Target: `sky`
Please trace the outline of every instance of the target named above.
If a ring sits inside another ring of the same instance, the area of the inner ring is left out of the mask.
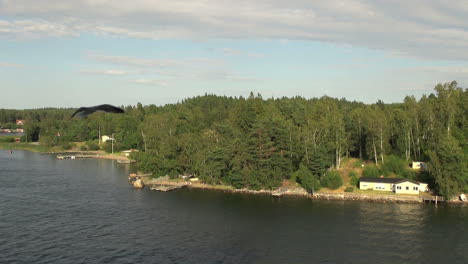
[[[381,0],[314,1],[310,0],[189,0],[185,1],[131,0],[0,0],[0,108],[19,109],[27,108],[88,106],[105,103],[120,105],[152,104],[161,105],[178,102],[186,98],[207,94],[247,97],[252,92],[261,94],[263,98],[302,96],[306,98],[328,96],[371,103],[381,100],[387,103],[400,102],[408,95],[420,96],[431,93],[436,84],[456,80],[460,87],[468,87],[468,1],[434,0],[429,1]]]

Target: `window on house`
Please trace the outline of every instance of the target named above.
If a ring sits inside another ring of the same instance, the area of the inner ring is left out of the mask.
[[[418,189],[419,188],[415,186],[414,188],[413,186],[413,190],[417,191]]]
[[[406,190],[409,190],[409,186],[406,186]]]
[[[401,186],[397,186],[397,189],[400,190],[401,190]]]

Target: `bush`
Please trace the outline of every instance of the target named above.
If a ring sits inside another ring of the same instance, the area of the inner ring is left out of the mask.
[[[350,171],[348,176],[351,178],[356,177],[358,177],[358,175],[356,171],[352,170],[353,171]]]
[[[100,149],[99,145],[97,141],[88,141],[86,144],[88,148],[88,150],[89,150],[93,151],[98,150]]]
[[[308,168],[302,164],[301,164],[298,170],[292,174],[291,178],[297,179],[296,180],[304,189],[310,193],[311,193],[320,189],[321,188],[320,183],[320,182]]]
[[[353,192],[354,191],[354,187],[348,186],[350,187],[346,187],[344,191],[347,192]]]
[[[381,175],[380,171],[376,166],[370,165],[368,167],[367,165],[363,171],[363,176],[366,177],[370,177],[377,178]]]
[[[338,171],[327,171],[322,179],[321,183],[322,183],[323,186],[333,190],[338,188],[343,185],[343,182],[341,177]]]
[[[389,155],[385,160],[381,167],[382,167],[382,173],[387,176],[393,173],[400,176],[403,176],[404,171],[407,170],[407,165],[405,161],[394,155]]]
[[[81,151],[87,151],[88,149],[89,148],[85,145],[82,145],[80,148]]]
[[[357,176],[355,177],[351,177],[350,184],[353,186],[357,186],[358,182],[359,182],[359,178]]]
[[[113,145],[113,149],[114,153],[117,152],[119,152],[125,149],[125,147],[122,143],[116,142]],[[111,153],[112,151],[112,144],[111,142],[107,142],[103,147],[104,151]]]
[[[14,142],[14,137],[0,137],[0,142]]]
[[[69,142],[62,142],[60,146],[61,146],[62,149],[66,150],[70,150],[73,146],[73,144]]]
[[[361,168],[363,164],[363,161],[359,159],[360,160],[356,160],[353,165],[355,166],[353,167],[360,168]]]

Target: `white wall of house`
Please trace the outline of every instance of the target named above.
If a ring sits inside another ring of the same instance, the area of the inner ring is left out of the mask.
[[[362,190],[370,190],[387,191],[393,191],[393,184],[389,183],[382,183],[366,182],[364,181],[359,183],[359,188]]]
[[[408,181],[403,181],[405,182],[402,182],[395,184],[395,193],[400,194],[419,194],[419,192],[420,184],[416,184],[412,182]]]

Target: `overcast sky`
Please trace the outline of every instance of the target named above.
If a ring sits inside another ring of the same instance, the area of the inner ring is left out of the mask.
[[[0,108],[74,107],[107,103],[118,105],[157,104],[173,103],[185,98],[208,93],[233,96],[247,96],[252,91],[263,94],[263,98],[289,96],[319,97],[325,95],[370,103],[380,99],[386,102],[401,102],[405,96],[431,93],[435,84],[456,80],[461,87],[468,87],[468,1],[432,0],[396,1],[365,0],[361,1],[265,0],[191,0],[183,1],[131,0],[0,0]]]

